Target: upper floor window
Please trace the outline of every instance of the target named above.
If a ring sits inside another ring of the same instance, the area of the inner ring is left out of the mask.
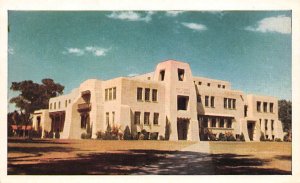
[[[221,88],[221,86],[222,85],[218,84],[218,88]]]
[[[115,101],[116,97],[116,87],[114,87],[113,90],[113,98]]]
[[[227,98],[224,98],[224,108],[227,108]]]
[[[112,88],[109,88],[109,100],[112,100]]]
[[[224,118],[221,118],[220,121],[220,125],[219,126],[223,128],[224,128]]]
[[[231,109],[232,105],[231,106],[232,102],[232,99],[228,98],[228,108]]]
[[[153,122],[154,125],[158,125],[159,117],[159,113],[154,113]]]
[[[247,117],[248,107],[247,105],[244,105],[244,117]]]
[[[274,104],[272,103],[270,103],[270,112],[273,113],[273,108]]]
[[[179,81],[183,81],[184,80],[184,76],[185,72],[184,69],[178,69],[178,79]]]
[[[189,97],[187,96],[177,96],[177,110],[187,110],[189,99]]]
[[[149,101],[150,99],[150,88],[145,88],[145,101]]]
[[[215,97],[213,96],[212,96],[211,96],[210,100],[211,98],[210,103],[211,107],[214,107],[214,101]]]
[[[210,87],[210,83],[207,83],[207,86]]]
[[[225,85],[222,85],[222,88],[225,89]]]
[[[198,85],[202,85],[202,82],[198,82]]]
[[[164,81],[165,74],[165,70],[161,70],[160,72],[159,79],[160,81]]]
[[[263,111],[266,112],[267,112],[267,102],[263,102]]]
[[[236,109],[236,99],[232,99],[232,108],[235,109]]]
[[[271,130],[274,130],[274,120],[271,120]]]
[[[211,122],[211,127],[216,127],[216,118],[212,118],[212,122],[211,120],[212,124]]]
[[[141,88],[137,88],[137,100],[142,100],[142,91],[143,89]]]
[[[152,101],[157,101],[157,89],[152,89]]]
[[[50,103],[50,109],[52,109],[52,103]]]
[[[205,106],[208,107],[209,105],[209,96],[205,96]]]
[[[257,111],[260,112],[261,112],[261,102],[259,101],[257,101]]]
[[[135,112],[134,115],[134,124],[140,124],[140,112]]]
[[[105,89],[105,100],[108,100],[108,89]]]
[[[145,112],[144,115],[144,123],[145,125],[149,125],[150,112],[149,114],[149,112]]]

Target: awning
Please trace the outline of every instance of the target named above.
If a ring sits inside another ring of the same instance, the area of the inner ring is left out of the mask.
[[[223,117],[234,118],[234,115],[228,114],[213,113],[206,113],[202,116],[212,116]]]

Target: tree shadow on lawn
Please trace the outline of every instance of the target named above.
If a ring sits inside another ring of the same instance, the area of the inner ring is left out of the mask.
[[[248,155],[226,154],[212,154],[183,151],[142,150],[130,150],[126,151],[120,151],[101,153],[77,154],[77,159],[52,161],[44,163],[32,164],[8,165],[8,174],[11,175],[19,174],[42,175],[92,175],[90,174],[100,175],[115,174],[119,175],[136,174],[149,174],[172,175],[227,175],[231,174],[236,175],[240,174],[251,175],[264,174],[262,175],[277,174],[291,174],[291,171],[286,171],[273,168],[261,168],[271,160],[260,159],[254,158]]]
[[[46,144],[70,144],[70,143],[62,141],[58,139],[37,139],[21,138],[8,138],[8,143],[31,143]]]

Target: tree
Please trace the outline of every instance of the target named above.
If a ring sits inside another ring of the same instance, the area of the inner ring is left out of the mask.
[[[283,130],[286,132],[292,129],[292,103],[291,101],[283,100],[279,100],[278,103],[278,112],[279,118],[282,122],[283,126]]]
[[[16,107],[20,109],[21,115],[20,113],[21,119],[19,120],[23,123],[22,124],[27,126],[31,121],[30,116],[35,110],[44,109],[48,108],[49,99],[52,97],[55,97],[59,95],[63,94],[63,92],[64,86],[60,85],[59,83],[55,83],[52,79],[42,79],[42,84],[35,83],[31,80],[27,80],[19,82],[12,82],[10,89],[14,91],[19,92],[19,95],[10,99],[10,103],[14,103]]]

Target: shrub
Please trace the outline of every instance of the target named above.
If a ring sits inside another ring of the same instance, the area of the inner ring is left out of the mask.
[[[104,139],[102,138],[106,135],[101,131],[98,131],[96,134],[96,138],[99,139]]]
[[[141,132],[142,136],[143,134],[143,139],[139,138],[139,140],[149,140],[149,136],[151,136],[149,134],[151,133],[147,132],[144,128]]]
[[[289,130],[286,135],[285,135],[283,140],[286,142],[291,142],[292,140],[292,132],[293,131]]]
[[[44,131],[44,138],[53,138],[53,132],[52,131],[48,132],[49,131]]]
[[[139,138],[138,136],[138,140],[145,140],[144,137],[145,137],[144,134],[140,133]]]
[[[240,137],[240,141],[245,141],[245,137],[243,133],[241,133]]]
[[[157,140],[158,138],[158,132],[152,132],[154,133],[150,133],[150,140]]]
[[[260,141],[266,141],[265,136],[263,132],[261,132]]]
[[[83,132],[81,135],[81,139],[91,139],[92,134],[90,133]]]
[[[282,142],[281,138],[275,138],[275,141],[278,142]]]
[[[164,136],[160,135],[159,138],[159,140],[165,140]]]
[[[42,137],[42,133],[41,130],[36,130],[38,131],[34,130],[32,132],[31,130],[30,137],[35,138],[41,138]]]
[[[214,134],[210,131],[208,131],[208,137],[210,141],[216,141],[217,140],[216,135],[217,134]]]
[[[221,141],[226,141],[227,140],[224,134],[222,133],[220,133],[219,136],[218,140]]]
[[[131,132],[128,126],[127,125],[124,131],[124,140],[132,140],[132,137]]]
[[[229,141],[236,141],[236,139],[231,132],[226,132],[225,135],[226,140]]]

